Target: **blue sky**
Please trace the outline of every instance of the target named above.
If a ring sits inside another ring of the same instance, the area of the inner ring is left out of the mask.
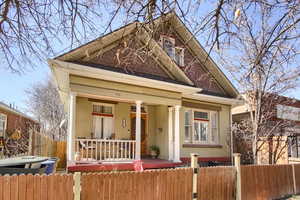
[[[10,104],[8,103],[13,103],[20,109],[24,111],[26,106],[25,103],[26,99],[26,95],[25,90],[27,89],[34,84],[35,84],[41,81],[46,80],[47,75],[51,73],[46,63],[41,63],[38,68],[29,70],[25,73],[20,75],[21,74],[11,73],[11,72],[0,67],[0,101],[2,101],[5,103]]]
[[[29,88],[34,84],[47,80],[47,76],[51,74],[48,66],[45,59],[45,62],[37,61],[36,60],[37,66],[33,69],[26,68],[28,69],[22,74],[13,73],[6,69],[0,63],[0,100],[8,104],[12,103],[16,105],[20,110],[26,111],[26,94],[25,90]],[[61,52],[66,49],[67,43],[60,44],[58,43],[54,45],[57,52]],[[300,92],[297,90],[286,95],[288,96],[300,99]],[[119,24],[124,23],[124,19],[118,17],[115,23],[115,29]],[[100,34],[94,34],[90,39],[100,36]],[[231,79],[230,75],[227,75],[229,79]],[[99,27],[103,27],[102,23]],[[221,66],[219,67],[224,71]],[[202,44],[205,41],[201,41]]]

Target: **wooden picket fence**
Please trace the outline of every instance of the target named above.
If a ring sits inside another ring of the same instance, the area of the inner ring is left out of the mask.
[[[50,176],[42,175],[23,175],[15,176],[17,175],[10,176],[4,175],[6,176],[0,176],[0,200],[74,200],[73,193],[73,175],[69,174],[62,175],[56,174],[54,175],[48,175]]]
[[[198,200],[231,200],[235,198],[235,189],[236,171],[234,167],[206,167],[204,168],[200,168],[198,176]]]
[[[0,200],[35,200],[39,199],[48,200],[62,199],[71,200],[92,200],[96,199],[101,200],[139,200],[141,199],[150,200],[229,200],[236,199],[238,187],[237,180],[238,173],[235,167],[206,167],[204,168],[185,168],[156,170],[152,170],[141,172],[123,172],[87,173],[41,175],[0,176]],[[300,192],[300,164],[292,165],[251,165],[241,166],[240,174],[241,180],[241,200],[266,200],[277,199],[282,197]],[[196,195],[195,194],[193,188],[194,183],[196,183]],[[196,182],[192,181],[194,176],[196,176]]]
[[[32,149],[32,153],[33,155],[49,157],[55,157],[59,158],[58,165],[57,163],[57,168],[62,168],[62,169],[66,167],[66,141],[55,141],[53,140],[49,137],[45,135],[38,133],[36,133],[33,139]]]
[[[275,199],[282,198],[288,195],[294,194],[293,169],[292,165],[250,165],[246,166],[241,166],[241,192],[243,200],[250,200],[271,199]],[[300,175],[298,172],[297,176],[297,180],[300,180]],[[300,169],[298,164],[295,168]]]
[[[140,199],[149,200],[191,200],[192,184],[192,172],[191,168],[182,168],[184,169],[158,170],[139,172],[133,172],[101,173],[93,173],[83,174],[81,177],[82,190],[81,195],[82,199],[87,200],[95,200],[93,199],[104,200],[112,199],[121,200],[142,200]]]

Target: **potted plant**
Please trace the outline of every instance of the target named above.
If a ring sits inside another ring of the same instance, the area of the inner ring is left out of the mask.
[[[150,154],[152,158],[158,158],[159,154],[160,154],[160,150],[158,146],[156,145],[151,145],[150,148]]]

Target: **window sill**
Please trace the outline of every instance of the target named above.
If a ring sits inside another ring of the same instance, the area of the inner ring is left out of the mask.
[[[224,146],[217,144],[183,144],[183,147],[194,148],[221,148]]]

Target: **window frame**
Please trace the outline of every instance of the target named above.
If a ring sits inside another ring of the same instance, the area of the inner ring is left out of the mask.
[[[1,136],[0,134],[0,138],[1,137],[5,138],[7,127],[7,115],[3,113],[0,113],[0,116],[3,117],[4,117],[4,124],[3,135]]]
[[[98,116],[102,118],[112,118],[113,122],[112,129],[112,134],[116,133],[115,132],[115,106],[114,104],[102,103],[97,102],[93,102],[92,105],[92,116],[94,115]],[[112,114],[99,113],[95,113],[93,109],[93,107],[94,105],[112,107]],[[93,131],[91,131],[93,135],[94,138],[96,138],[95,136],[94,123],[94,119],[92,119],[92,125],[91,130]],[[105,139],[103,138],[98,138],[101,139]]]
[[[176,54],[175,49],[175,39],[169,36],[165,35],[160,35],[160,41],[162,49],[164,50],[169,57],[173,60],[175,59],[175,52]],[[172,48],[172,52],[173,56],[169,55],[165,48],[165,44],[164,46],[165,40],[170,41],[168,42],[172,43],[173,47]]]
[[[190,134],[189,139],[186,139],[186,132],[184,132],[184,144],[196,144],[202,145],[200,144],[207,145],[219,145],[220,143],[220,125],[219,121],[220,116],[219,111],[215,111],[200,109],[186,108],[184,111],[184,113],[189,112],[191,112],[192,117],[191,120],[191,127],[192,131],[190,131]],[[203,141],[199,140],[197,142],[194,138],[195,128],[195,122],[199,124],[200,127],[200,123],[206,123],[208,128],[207,135],[207,140]],[[213,130],[212,123],[212,114],[215,113],[216,113],[216,127],[217,131],[215,141],[212,141],[212,132],[213,134],[212,128]],[[194,114],[196,112],[204,112],[208,114],[208,120],[204,119],[195,119]],[[185,118],[186,117],[184,114],[184,131],[186,127]]]

